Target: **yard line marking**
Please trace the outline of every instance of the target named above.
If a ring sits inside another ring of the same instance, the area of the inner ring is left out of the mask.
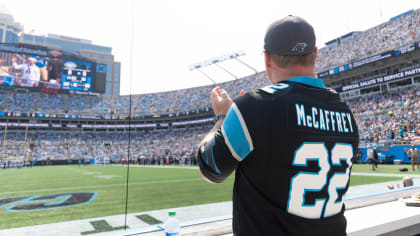
[[[102,175],[100,176],[93,176],[96,178],[106,179],[108,180],[114,178],[120,178],[123,176],[117,175]]]
[[[157,165],[144,165],[130,164],[130,169],[131,167],[142,168],[160,168],[177,169],[199,169],[198,166],[181,166],[165,165],[161,166]],[[127,168],[127,165],[112,164],[111,167],[123,167]]]
[[[111,187],[120,186],[124,186],[127,184],[125,183],[120,183],[122,184],[117,184],[97,185],[88,186],[70,187],[58,188],[42,189],[26,190],[22,191],[10,192],[0,192],[0,195],[5,194],[26,193],[42,192],[49,191],[70,190],[84,189],[95,188]],[[169,183],[173,183],[189,181],[202,181],[202,178],[191,178],[187,179],[183,179],[167,180],[157,181],[141,182],[129,183],[129,185],[141,185],[154,184]]]
[[[78,173],[89,175],[103,174],[103,172],[97,171],[82,170],[78,168],[75,168],[66,166],[62,167],[62,166],[58,168],[62,168],[68,170],[74,171]]]
[[[93,177],[97,178],[106,179],[118,178],[123,177],[122,175],[110,174],[106,175],[108,174],[101,172],[97,171],[81,170],[79,168],[65,167],[59,167],[68,170],[77,172],[77,173],[89,175],[94,175]]]
[[[420,175],[418,174],[400,174],[382,173],[374,173],[356,172],[352,172],[351,175],[364,176],[371,176],[388,177],[403,177],[407,176],[416,178],[420,178]]]

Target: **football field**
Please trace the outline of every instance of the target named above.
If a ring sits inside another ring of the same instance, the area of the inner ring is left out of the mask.
[[[121,214],[125,213],[126,205],[126,196],[127,167],[119,166],[89,166],[67,165],[65,166],[46,166],[16,169],[0,169],[1,186],[0,191],[0,229],[12,228],[31,225],[35,225]],[[128,213],[138,212],[225,201],[229,201],[232,197],[233,175],[221,184],[210,184],[202,180],[196,167],[147,167],[131,166],[129,170],[128,195],[128,202],[127,209]],[[350,185],[356,185],[401,180],[401,177],[391,177],[354,175],[350,180]],[[371,171],[369,165],[354,165],[353,172],[380,173],[387,173],[402,174],[397,168],[408,166],[385,166],[381,165],[376,172]]]

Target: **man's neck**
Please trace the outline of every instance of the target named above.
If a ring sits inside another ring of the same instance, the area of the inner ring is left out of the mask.
[[[312,67],[293,66],[295,67],[283,68],[279,69],[277,74],[273,75],[272,82],[276,83],[287,80],[291,78],[297,77],[301,77],[305,76],[315,78],[315,75],[314,68]]]

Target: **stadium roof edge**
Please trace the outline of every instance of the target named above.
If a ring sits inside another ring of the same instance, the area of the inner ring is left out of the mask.
[[[329,44],[333,43],[341,39],[347,38],[347,37],[351,36],[356,33],[360,33],[362,31],[352,31],[350,32],[345,34],[341,36],[329,41],[324,44],[327,46],[329,46]]]

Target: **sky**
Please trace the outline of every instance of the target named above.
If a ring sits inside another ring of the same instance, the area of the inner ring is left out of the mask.
[[[264,71],[263,56],[263,38],[269,24],[288,15],[301,16],[313,25],[317,38],[317,48],[323,48],[326,42],[352,31],[363,31],[387,21],[392,17],[409,10],[420,8],[420,1],[416,0],[397,1],[393,0],[354,0],[350,1],[328,0],[322,1],[240,0],[76,0],[70,1],[44,0],[0,0],[0,4],[5,5],[16,21],[24,25],[24,33],[34,30],[32,34],[43,35],[50,33],[92,40],[94,44],[112,47],[112,52],[115,56],[115,60],[121,62],[120,95],[160,92],[212,84],[212,81],[196,70],[189,71],[190,65],[241,50],[247,54],[237,58],[260,71]],[[255,73],[236,60],[230,60],[219,64],[239,78]],[[203,67],[203,71],[218,83],[234,79],[235,77],[216,66]]]

